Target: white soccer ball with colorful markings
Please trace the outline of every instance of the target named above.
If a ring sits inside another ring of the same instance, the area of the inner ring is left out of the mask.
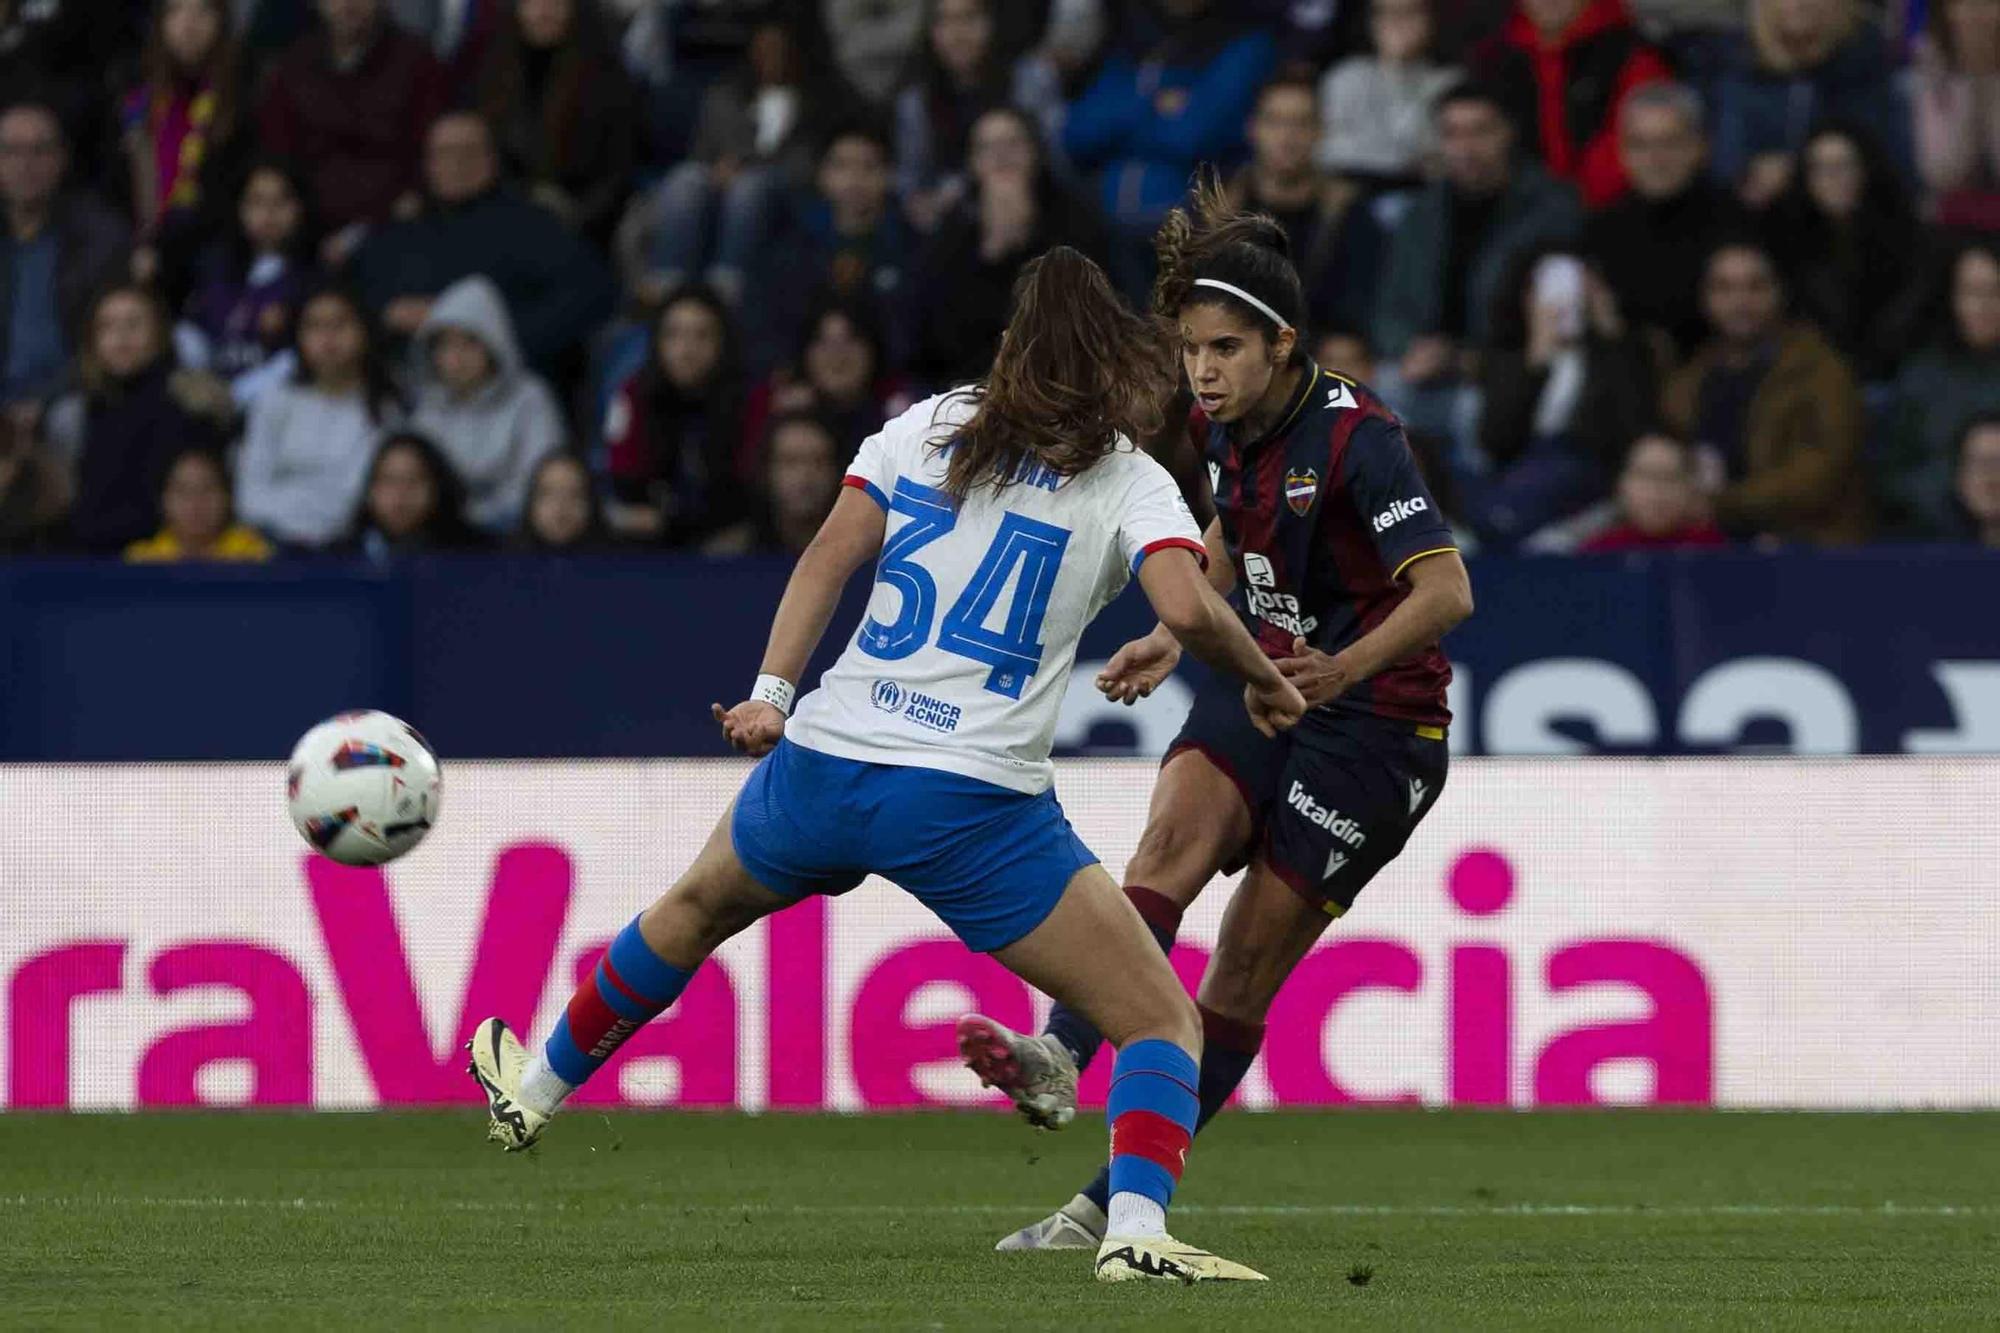
[[[378,865],[399,857],[419,845],[437,818],[441,776],[434,751],[413,727],[382,711],[354,711],[338,715],[312,728],[295,746],[288,765],[287,790],[291,816],[298,830],[314,848],[335,861],[350,865]]]

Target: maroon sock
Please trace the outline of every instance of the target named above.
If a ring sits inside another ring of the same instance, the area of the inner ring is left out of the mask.
[[[1126,885],[1123,891],[1145,922],[1154,938],[1164,952],[1170,952],[1181,922],[1184,909],[1165,896],[1150,888],[1138,885]]]
[[[1228,1101],[1254,1061],[1264,1038],[1266,1025],[1239,1020],[1217,1013],[1204,1005],[1198,1007],[1203,1022],[1204,1045],[1200,1068],[1199,1087],[1200,1113],[1197,1126],[1205,1125]]]

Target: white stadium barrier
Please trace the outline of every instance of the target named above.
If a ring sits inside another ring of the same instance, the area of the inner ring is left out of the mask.
[[[1407,1102],[1486,1105],[1693,1104],[1733,1107],[1892,1108],[2000,1106],[2000,758],[1997,759],[1459,761],[1435,814],[1297,973],[1272,1016],[1266,1051],[1241,1093],[1251,1107]],[[99,1109],[245,1104],[356,1108],[472,1100],[457,1042],[489,1011],[544,1033],[597,949],[692,857],[746,770],[734,761],[447,763],[441,824],[421,849],[383,871],[347,870],[310,855],[286,822],[279,765],[0,766],[0,1107]],[[584,1097],[597,1103],[842,1111],[980,1102],[980,1090],[952,1059],[950,1019],[970,1005],[1021,1023],[1044,1003],[988,960],[967,954],[918,904],[874,882],[848,896],[795,908],[727,946],[670,1015],[637,1036]],[[1079,833],[1117,872],[1138,836],[1154,767],[1145,761],[1061,761],[1057,788]],[[1177,961],[1191,980],[1212,943],[1228,887],[1219,883],[1189,917]],[[1101,1099],[1104,1060],[1086,1086]]]

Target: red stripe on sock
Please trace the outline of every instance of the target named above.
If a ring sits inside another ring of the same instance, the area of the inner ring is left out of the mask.
[[[1177,1182],[1181,1176],[1192,1137],[1186,1128],[1155,1112],[1143,1110],[1130,1110],[1120,1115],[1112,1124],[1111,1156],[1135,1156],[1155,1163],[1168,1171]]]
[[[622,1019],[608,1004],[598,991],[595,975],[591,975],[575,992],[566,1010],[571,1038],[582,1053],[590,1055],[613,1029],[624,1023],[628,1032],[638,1026],[629,1020]]]
[[[650,1010],[658,1011],[664,1008],[659,1002],[642,995],[628,985],[616,971],[608,952],[599,960],[604,972],[616,990],[633,1003]]]
[[[1220,1014],[1204,1005],[1198,1005],[1203,1024],[1205,1043],[1252,1056],[1260,1050],[1267,1027],[1260,1023],[1250,1023]]]
[[[1141,885],[1126,885],[1122,891],[1147,923],[1171,936],[1177,934],[1183,915],[1183,908],[1155,890]]]

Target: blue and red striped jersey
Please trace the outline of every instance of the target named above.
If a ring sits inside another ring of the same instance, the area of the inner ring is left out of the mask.
[[[1189,436],[1204,449],[1221,526],[1238,578],[1232,600],[1266,653],[1274,659],[1292,655],[1295,635],[1327,654],[1337,653],[1383,622],[1410,591],[1400,577],[1410,565],[1428,555],[1457,549],[1453,535],[1420,473],[1399,418],[1365,386],[1311,365],[1277,427],[1247,443],[1194,408],[1189,420]],[[1451,719],[1445,696],[1451,669],[1437,643],[1350,690],[1326,707],[1442,727]]]

